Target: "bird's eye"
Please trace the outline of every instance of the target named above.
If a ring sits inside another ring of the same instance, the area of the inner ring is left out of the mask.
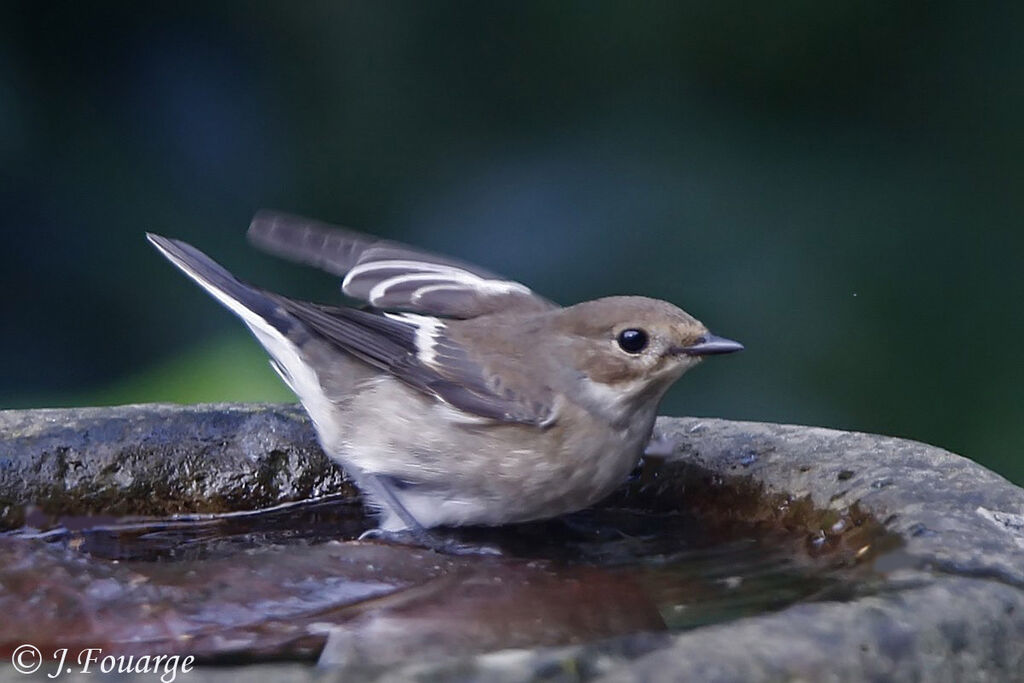
[[[648,336],[646,332],[640,329],[630,328],[619,333],[617,340],[619,347],[624,351],[631,354],[638,354],[648,345]]]

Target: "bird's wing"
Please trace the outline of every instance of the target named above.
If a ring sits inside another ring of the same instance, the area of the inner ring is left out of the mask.
[[[445,321],[436,318],[412,314],[387,314],[302,302],[257,288],[239,280],[205,254],[184,242],[150,234],[149,239],[170,261],[246,322],[273,357],[292,387],[303,397],[297,380],[307,366],[318,377],[330,368],[314,366],[330,363],[330,359],[305,353],[310,339],[325,341],[332,347],[394,376],[408,385],[472,415],[498,421],[545,426],[552,422],[554,413],[549,401],[499,390],[481,366],[470,362],[464,350],[444,334]]]
[[[404,313],[392,314],[318,305],[277,296],[284,307],[312,330],[353,355],[391,374],[413,387],[436,396],[456,408],[476,416],[507,422],[546,426],[553,422],[555,415],[550,396],[543,388],[538,396],[528,396],[502,388],[483,366],[473,361],[463,346],[446,334],[446,321],[435,317]]]
[[[317,267],[344,278],[341,288],[345,294],[383,310],[397,310],[462,319],[498,312],[551,310],[556,305],[541,297],[524,285],[459,260],[422,251],[397,242],[384,240],[317,221],[274,211],[263,210],[257,213],[250,224],[248,236],[257,247],[274,254]]]

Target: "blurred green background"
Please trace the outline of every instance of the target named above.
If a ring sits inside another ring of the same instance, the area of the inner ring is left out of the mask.
[[[564,304],[608,294],[639,293],[671,300],[748,348],[744,354],[708,362],[673,389],[662,412],[813,424],[906,436],[944,446],[1024,482],[1021,347],[1024,238],[1024,4],[1004,2],[784,2],[515,3],[429,2],[237,3],[7,2],[0,4],[0,283],[4,287],[0,408],[155,401],[291,400],[240,323],[160,258],[142,238],[148,229],[189,240],[245,278],[292,294],[330,301],[338,297],[332,277],[272,259],[248,247],[243,236],[251,214],[261,206],[290,210],[459,256],[515,277]]]

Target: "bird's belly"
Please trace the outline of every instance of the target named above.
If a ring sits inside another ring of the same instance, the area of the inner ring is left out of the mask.
[[[587,507],[605,497],[626,478],[640,457],[653,425],[653,415],[623,429],[614,429],[599,422],[586,422],[586,429],[579,429],[583,415],[572,415],[546,428],[476,419],[387,377],[380,377],[364,388],[360,396],[348,405],[341,428],[329,436],[320,430],[324,449],[344,467],[390,479],[395,495],[422,526],[457,525],[493,525],[551,517]],[[403,525],[395,516],[385,514],[382,526],[399,528]]]

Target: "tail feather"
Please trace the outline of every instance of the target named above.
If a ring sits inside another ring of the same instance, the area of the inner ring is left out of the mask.
[[[257,327],[264,331],[269,327],[288,338],[302,333],[301,324],[290,314],[267,292],[241,281],[205,254],[187,243],[147,232],[147,239],[171,262],[226,307],[240,317],[250,328]]]
[[[147,238],[166,258],[244,322],[271,356],[271,366],[304,403],[311,405],[321,402],[323,391],[319,379],[308,363],[304,360],[302,349],[311,338],[308,329],[282,306],[275,296],[238,279],[209,257],[187,243],[147,232]]]
[[[295,300],[257,288],[238,279],[204,253],[184,242],[148,233],[147,238],[169,260],[245,323],[272,358],[272,366],[314,415],[325,397],[321,373],[338,375],[338,365],[347,359],[386,371],[408,369],[402,379],[421,391],[430,392],[424,369],[407,363],[413,349],[415,329],[386,317],[343,308],[326,307]],[[335,390],[335,381],[331,389],[331,399],[337,398]]]

